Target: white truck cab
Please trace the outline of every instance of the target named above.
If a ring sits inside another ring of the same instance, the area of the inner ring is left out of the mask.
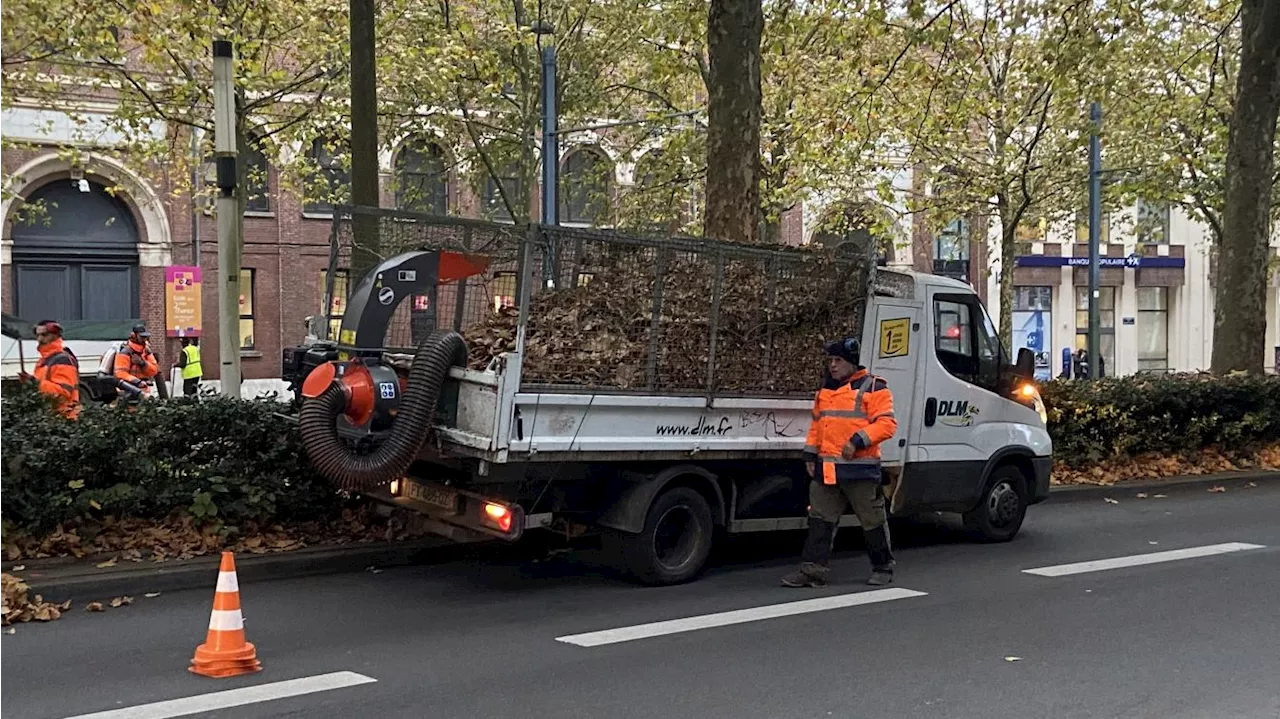
[[[1043,405],[1026,368],[1016,369],[1004,353],[995,327],[970,285],[937,275],[905,273],[915,287],[911,298],[875,296],[864,330],[863,358],[871,373],[885,378],[894,394],[898,434],[881,447],[885,465],[898,471],[890,502],[893,514],[933,511],[971,512],[979,502],[987,503],[986,512],[970,515],[975,528],[993,539],[1010,538],[1017,531],[1022,515],[1009,492],[1024,491],[1027,505],[1047,498],[1052,449]],[[1017,471],[1025,486],[1014,488],[1008,480]]]

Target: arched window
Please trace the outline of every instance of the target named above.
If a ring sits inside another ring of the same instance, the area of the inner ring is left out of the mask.
[[[564,161],[559,209],[561,222],[597,225],[606,218],[609,205],[609,177],[613,168],[607,157],[596,149],[584,148],[572,152]]]
[[[444,216],[448,211],[448,173],[444,152],[437,144],[417,139],[407,141],[397,155],[395,160],[396,190],[396,208]]]
[[[308,155],[315,169],[312,181],[309,185],[307,194],[314,198],[304,203],[304,212],[319,214],[332,213],[335,200],[339,202],[347,201],[350,196],[351,176],[338,154],[339,150],[342,146],[331,138],[317,138],[312,144]]]

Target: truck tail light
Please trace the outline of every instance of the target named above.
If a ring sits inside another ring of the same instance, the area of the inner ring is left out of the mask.
[[[513,513],[511,509],[502,505],[490,502],[485,502],[483,509],[483,521],[487,524],[491,525],[504,532],[510,532],[513,525]]]

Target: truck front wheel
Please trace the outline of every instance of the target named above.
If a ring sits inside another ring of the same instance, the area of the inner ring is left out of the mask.
[[[646,585],[667,585],[685,582],[694,578],[704,567],[710,552],[714,535],[714,524],[711,509],[706,499],[695,490],[687,487],[676,487],[663,493],[656,498],[647,512],[643,530],[638,534],[613,534],[625,568],[634,579]]]
[[[1024,520],[1027,508],[1026,478],[1015,466],[1005,465],[996,469],[986,483],[978,506],[963,515],[965,527],[983,540],[994,542],[1010,541],[1017,534]]]

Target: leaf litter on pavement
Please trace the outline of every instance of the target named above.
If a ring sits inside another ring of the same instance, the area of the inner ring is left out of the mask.
[[[46,622],[58,619],[72,606],[70,600],[59,603],[48,602],[40,595],[29,596],[29,586],[19,578],[13,575],[5,573],[0,576],[3,593],[3,605],[0,609],[0,624],[7,626],[14,623],[36,621]]]

